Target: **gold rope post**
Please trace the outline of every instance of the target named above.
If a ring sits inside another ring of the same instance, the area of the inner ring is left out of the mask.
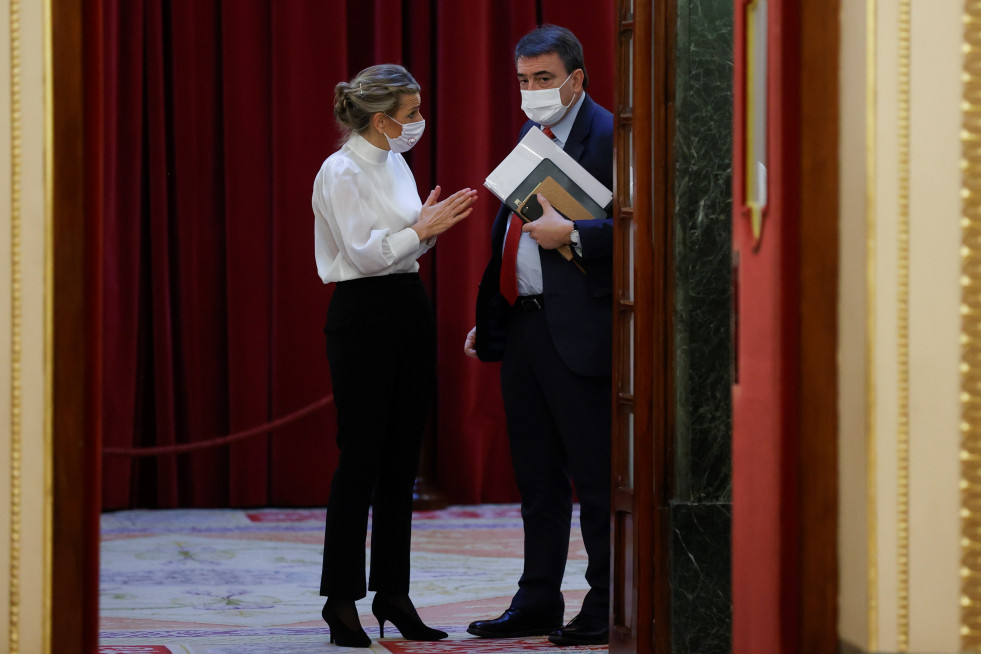
[[[910,57],[911,41],[910,0],[900,0],[898,36],[898,173],[897,280],[897,390],[898,394],[897,441],[897,643],[899,652],[907,651],[909,638],[909,442],[910,438],[909,401],[909,329],[910,173]]]
[[[20,622],[21,502],[22,424],[22,300],[21,235],[22,143],[20,9],[19,0],[10,0],[10,79],[11,193],[11,340],[10,344],[11,362],[10,487],[11,497],[10,501],[9,622],[9,654],[19,654]]]
[[[960,455],[961,461],[961,564],[960,568],[961,640],[963,650],[978,651],[981,646],[981,1],[967,0],[964,6],[964,34],[961,183],[962,208],[961,287],[961,359],[960,363],[961,441]]]

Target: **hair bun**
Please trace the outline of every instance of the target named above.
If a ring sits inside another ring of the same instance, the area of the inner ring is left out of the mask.
[[[364,69],[350,82],[342,81],[335,86],[334,113],[341,130],[346,134],[353,132],[362,132],[367,127],[373,114],[381,112],[388,113],[398,107],[402,95],[410,93],[418,93],[420,89],[419,85],[405,68],[396,64],[381,64]]]

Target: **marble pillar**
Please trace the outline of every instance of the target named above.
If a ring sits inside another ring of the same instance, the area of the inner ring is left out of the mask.
[[[676,653],[712,654],[731,651],[731,386],[733,378],[731,204],[733,37],[733,9],[731,0],[678,0],[676,89],[675,176],[675,332],[676,388],[675,480],[671,508],[673,535],[670,556],[671,584],[672,650]]]

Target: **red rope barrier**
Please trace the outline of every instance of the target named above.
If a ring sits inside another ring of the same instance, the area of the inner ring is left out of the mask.
[[[154,456],[166,454],[174,454],[227,445],[280,427],[309,414],[331,403],[334,398],[331,394],[320,400],[275,420],[237,433],[204,441],[165,446],[161,446],[142,448],[102,448],[103,455],[137,457]]]

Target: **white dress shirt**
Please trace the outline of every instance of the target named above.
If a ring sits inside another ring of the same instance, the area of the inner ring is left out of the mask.
[[[519,296],[537,295],[543,293],[543,281],[538,243],[527,233],[522,233],[518,244],[516,272],[518,291]],[[568,139],[585,95],[584,91],[560,122],[550,126],[553,136],[553,140],[559,147],[563,148]],[[519,219],[515,223],[518,228],[524,223]]]
[[[402,155],[378,148],[357,134],[353,134],[344,145],[325,160],[314,181],[312,203],[315,220],[315,253],[318,272],[324,283],[343,281],[358,278],[419,271],[418,258],[434,245],[436,237],[420,243],[417,233],[411,227],[418,219],[422,205],[412,173]]]

